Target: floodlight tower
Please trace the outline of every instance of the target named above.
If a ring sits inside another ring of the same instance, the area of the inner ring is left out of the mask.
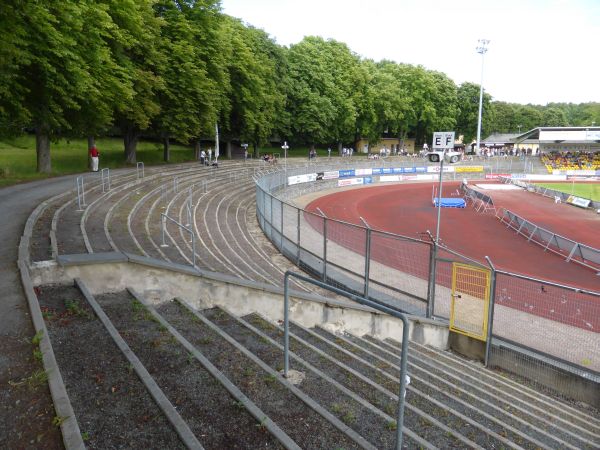
[[[480,153],[481,130],[482,114],[483,90],[483,84],[484,62],[484,56],[487,51],[487,46],[491,40],[483,39],[478,39],[478,46],[476,49],[477,53],[482,54],[481,65],[481,72],[480,95],[479,101],[478,120],[477,135],[476,150],[476,154],[479,155]]]

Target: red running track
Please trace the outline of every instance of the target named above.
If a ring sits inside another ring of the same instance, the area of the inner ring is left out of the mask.
[[[442,208],[440,238],[444,245],[485,265],[485,255],[489,256],[497,268],[512,272],[593,291],[600,292],[600,278],[590,269],[571,263],[518,235],[491,214],[481,214],[468,207],[464,209]],[[418,183],[382,186],[342,191],[321,197],[310,203],[306,209],[314,213],[319,207],[328,217],[356,224],[361,224],[359,217],[363,217],[372,228],[419,239],[427,229],[435,234],[437,214],[431,200],[432,184]],[[497,301],[511,307],[572,325],[600,332],[600,298],[566,291],[512,278],[503,285],[499,278]],[[504,207],[544,228],[591,246],[598,247],[599,221],[592,215],[569,205],[557,205],[551,200],[532,193],[516,191],[486,191],[493,199],[496,207]],[[406,267],[393,252],[387,253],[385,247],[372,252],[372,258],[384,264],[418,276],[424,277],[419,263],[426,255],[421,255]],[[359,242],[364,241],[364,233],[355,232],[355,238],[347,227],[342,241],[341,233],[329,233],[334,230],[328,227],[328,238],[363,255]],[[444,183],[444,197],[456,195],[460,182]]]

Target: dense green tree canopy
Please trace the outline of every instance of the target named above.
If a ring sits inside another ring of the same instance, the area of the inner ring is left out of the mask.
[[[215,123],[219,123],[222,139],[259,145],[282,140],[300,144],[353,145],[360,136],[375,142],[385,134],[428,142],[434,131],[456,131],[468,143],[476,137],[480,85],[467,82],[457,86],[447,75],[418,66],[385,60],[378,62],[360,58],[344,43],[310,36],[288,48],[278,45],[267,33],[221,13],[220,0],[102,0],[91,2],[68,0],[4,0],[0,13],[0,135],[36,131],[38,171],[51,171],[50,143],[53,138],[73,136],[98,136],[119,129],[124,139],[124,159],[133,164],[137,140],[142,133],[164,140],[166,161],[170,138],[187,144],[214,137]],[[483,98],[482,138],[492,133],[514,133],[540,126],[581,126],[600,125],[600,103],[573,104],[525,105],[495,101],[486,91]]]

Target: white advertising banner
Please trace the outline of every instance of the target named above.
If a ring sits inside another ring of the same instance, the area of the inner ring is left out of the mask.
[[[379,177],[379,181],[382,182],[396,182],[401,180],[401,176],[397,175],[383,175]]]
[[[416,175],[416,179],[419,180],[435,180],[439,177],[435,175],[423,174],[418,174],[420,175]]]
[[[313,182],[317,180],[317,175],[316,173],[313,173],[309,174],[305,174],[294,176],[292,176],[288,177],[288,185],[292,185],[309,182]]]
[[[440,171],[440,166],[427,166],[427,172],[430,173],[439,173]],[[445,166],[444,165],[443,170],[444,173],[449,172],[453,172],[455,171],[455,167],[453,166]]]
[[[325,171],[323,175],[323,178],[324,180],[329,179],[335,179],[339,178],[339,171],[335,170],[337,171]]]
[[[362,169],[355,169],[355,175],[360,176],[368,175],[372,175],[372,168],[364,168]]]
[[[567,203],[575,205],[580,207],[585,208],[589,207],[591,201],[588,199],[581,198],[577,197],[570,195],[572,196],[568,196]]]
[[[364,181],[363,178],[351,178],[349,179],[344,179],[338,180],[338,187],[350,186],[355,185],[362,185]]]

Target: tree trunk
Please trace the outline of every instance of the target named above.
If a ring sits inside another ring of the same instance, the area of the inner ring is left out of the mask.
[[[50,139],[48,131],[46,126],[41,125],[36,128],[36,143],[37,165],[37,172],[42,173],[51,173],[50,143]]]
[[[124,142],[125,162],[128,164],[136,164],[136,152],[137,144],[139,137],[138,133],[134,127],[127,127],[124,134]]]
[[[254,143],[252,144],[253,150],[254,158],[258,159],[259,157],[259,151],[257,146],[256,143]]]
[[[232,158],[232,144],[231,140],[227,140],[226,145],[226,156],[230,161]]]
[[[198,140],[195,142],[194,149],[194,156],[196,161],[198,161],[200,158],[201,146],[201,142],[202,141]]]
[[[166,163],[170,161],[170,141],[168,136],[163,137],[163,159]]]
[[[91,148],[95,146],[95,137],[92,135],[88,135],[87,139],[88,143],[88,155],[87,159],[88,163],[88,170],[91,170],[92,167],[91,162],[91,157],[89,156]]]
[[[338,156],[342,156],[342,153],[343,145],[341,141],[339,142],[338,143]]]

